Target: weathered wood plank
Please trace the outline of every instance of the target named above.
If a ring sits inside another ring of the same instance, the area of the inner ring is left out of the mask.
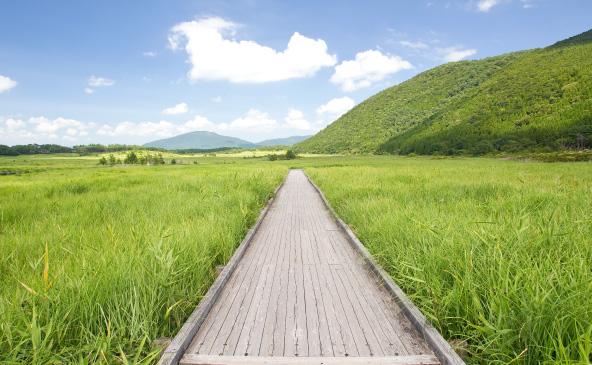
[[[437,360],[401,309],[368,266],[368,259],[360,256],[360,252],[320,194],[302,170],[291,170],[271,206],[267,207],[267,216],[259,224],[257,232],[252,233],[251,246],[243,251],[243,255],[209,312],[208,318],[203,321],[183,359],[187,363],[275,363],[402,363],[435,364]]]
[[[255,348],[258,353],[266,317],[266,313],[269,305],[269,301],[275,275],[278,265],[277,265],[280,248],[278,241],[279,231],[275,230],[268,236],[267,245],[268,249],[272,254],[267,262],[264,266],[265,270],[264,281],[258,283],[258,292],[254,295],[257,300],[255,305],[250,308],[244,325],[240,332],[237,344],[233,354],[236,356],[248,355],[252,348]]]
[[[436,365],[440,363],[436,357],[432,355],[400,356],[394,357],[350,357],[346,358],[342,357],[337,358],[325,357],[244,357],[214,356],[216,355],[193,355],[189,354],[184,356],[180,363],[186,365],[213,364],[211,365],[234,364],[302,364],[306,365],[313,364],[326,365],[341,364],[345,365],[352,364],[358,365],[363,364],[373,365],[378,364],[405,365]]]

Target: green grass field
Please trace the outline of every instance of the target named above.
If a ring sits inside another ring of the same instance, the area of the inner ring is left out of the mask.
[[[155,354],[151,347],[151,340],[162,336],[173,337],[213,281],[215,265],[225,263],[238,245],[287,171],[285,166],[246,163],[232,164],[217,160],[209,164],[88,168],[97,164],[82,158],[47,158],[45,164],[40,164],[28,173],[0,177],[0,316],[2,320],[0,331],[0,363],[88,363],[144,360],[149,363]],[[25,161],[18,169],[29,170]]]
[[[471,356],[468,363],[589,363],[592,357],[592,163],[549,164],[488,159],[442,159],[385,157],[324,157],[270,162],[263,158],[221,157],[191,157],[191,163],[178,165],[96,167],[98,157],[76,157],[68,156],[24,156],[0,158],[0,171],[26,171],[20,175],[0,176],[0,363],[99,363],[154,362],[158,352],[149,345],[156,337],[173,337],[214,280],[214,266],[226,262],[290,167],[303,168],[323,190],[338,214],[352,227],[360,239],[446,338],[467,340]]]
[[[354,230],[359,238],[446,338],[466,340],[472,357],[468,363],[590,363],[592,355],[592,163],[548,164],[483,159],[441,160],[396,158],[374,159],[352,167],[347,164],[307,169],[308,173],[324,192],[336,211]]]

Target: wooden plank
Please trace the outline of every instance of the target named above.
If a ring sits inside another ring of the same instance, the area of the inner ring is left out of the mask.
[[[291,254],[289,237],[290,231],[284,229],[282,239],[285,243],[283,252],[284,256],[282,268],[280,275],[279,295],[275,312],[275,322],[271,343],[266,352],[266,348],[262,347],[260,354],[262,356],[283,356],[285,348],[286,324],[288,313],[288,288],[290,284],[290,258]],[[289,215],[289,220],[290,224],[293,224],[292,215]]]
[[[203,325],[202,329],[195,337],[185,352],[192,353],[202,353],[207,354],[211,353],[214,342],[222,340],[218,337],[226,322],[226,327],[233,326],[226,321],[232,321],[235,319],[227,316],[235,302],[241,302],[241,291],[246,278],[248,274],[252,269],[251,260],[245,259],[249,256],[247,252],[242,263],[237,268],[227,283],[225,289],[219,298],[222,305],[214,306]],[[257,237],[265,236],[265,232],[258,232]],[[256,245],[255,249],[260,248]]]
[[[263,281],[258,282],[256,293],[254,296],[256,303],[250,307],[233,354],[236,356],[248,355],[256,342],[260,344],[262,331],[265,324],[265,314],[268,308],[271,289],[275,275],[280,247],[278,240],[279,231],[273,230],[265,243],[268,248],[268,251],[272,252],[271,256],[264,267],[266,275],[262,275]],[[259,350],[259,345],[255,345],[257,353]]]
[[[286,285],[281,283],[285,276],[284,272],[286,264],[285,262],[286,256],[286,242],[284,238],[284,232],[280,231],[279,251],[278,255],[276,273],[274,276],[270,294],[268,300],[267,309],[261,314],[265,316],[265,323],[260,337],[255,337],[251,348],[248,349],[247,353],[259,356],[266,356],[273,355],[274,351],[274,341],[276,333],[276,322],[278,319],[278,311],[281,311],[280,307],[285,307],[285,302],[280,304],[280,295],[282,291],[282,286]],[[282,338],[283,341],[283,333]]]
[[[304,245],[304,250],[307,254],[305,267],[306,275],[305,284],[307,288],[307,294],[306,298],[307,308],[312,308],[307,313],[307,324],[309,344],[309,356],[334,356],[333,346],[334,347],[327,321],[328,314],[326,313],[325,306],[319,284],[318,275],[314,258],[318,256],[317,247],[312,245],[312,240],[308,231],[302,231],[301,234]]]
[[[224,320],[216,337],[207,353],[220,355],[225,354],[227,347],[233,346],[228,344],[229,339],[233,331],[239,332],[252,300],[256,285],[258,281],[257,279],[261,273],[265,255],[264,245],[257,245],[249,252],[244,256],[245,266],[248,264],[248,270],[241,274],[242,278],[240,286],[237,288],[235,297],[230,306],[227,306],[227,312]],[[260,232],[263,241],[269,235],[269,231],[265,232]]]
[[[316,316],[316,308],[310,307],[307,308],[306,301],[307,294],[313,294],[311,293],[307,293],[304,281],[305,274],[304,273],[303,256],[301,239],[302,225],[299,230],[294,232],[295,245],[295,265],[296,295],[296,304],[295,310],[296,322],[296,330],[295,334],[296,346],[295,356],[309,356],[309,347],[308,332],[307,315],[308,311],[311,311],[311,317]]]
[[[300,364],[307,365],[311,364],[328,365],[368,364],[369,365],[380,364],[403,365],[436,365],[440,363],[436,357],[432,355],[400,356],[396,357],[350,357],[346,358],[342,357],[337,358],[333,357],[265,357],[236,357],[208,355],[193,355],[189,354],[184,356],[180,363],[186,365],[213,364],[211,365],[226,364],[230,365],[235,364]]]
[[[349,296],[348,291],[343,285],[340,276],[340,270],[343,264],[339,259],[333,247],[327,232],[320,232],[321,242],[321,248],[320,252],[324,255],[331,258],[329,264],[326,269],[328,281],[328,285],[335,288],[336,298],[339,302],[337,309],[340,314],[340,317],[347,320],[342,322],[347,322],[351,332],[351,336],[357,350],[354,356],[372,356],[372,349],[370,349],[367,336],[360,322],[361,319],[354,310],[354,306]],[[344,331],[344,334],[349,335],[349,332]]]
[[[335,344],[333,350],[335,356],[359,356],[358,349],[354,340],[351,328],[343,307],[341,299],[333,282],[332,274],[330,270],[325,251],[323,248],[322,238],[319,236],[319,232],[313,232],[314,241],[319,248],[318,253],[317,272],[323,300],[327,300],[325,303],[325,311],[329,318],[328,321],[331,337]]]
[[[404,344],[410,340],[407,337],[405,342],[401,340],[401,336],[406,336],[410,329],[402,326],[400,322],[396,320],[395,314],[400,312],[399,308],[391,304],[383,291],[379,289],[379,284],[376,279],[371,277],[367,269],[362,266],[364,276],[359,275],[359,271],[350,270],[346,270],[345,274],[352,287],[357,287],[356,292],[360,301],[369,309],[366,313],[377,335],[378,340],[381,344],[386,356],[396,356],[414,354],[422,354],[422,352],[409,351]],[[351,264],[347,267],[359,266],[363,265],[361,257],[352,255],[350,256]]]
[[[286,239],[288,243],[288,265],[287,272],[286,301],[285,312],[281,313],[285,319],[283,333],[284,340],[283,343],[283,351],[282,356],[293,356],[297,353],[296,322],[296,279],[295,274],[296,266],[295,239],[294,234],[297,230],[292,227],[287,227],[286,234]]]

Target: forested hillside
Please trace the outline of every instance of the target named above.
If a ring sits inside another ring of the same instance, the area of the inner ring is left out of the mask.
[[[464,61],[442,65],[386,90],[364,101],[315,136],[294,146],[295,150],[320,153],[351,153],[482,154],[498,151],[518,152],[523,150],[536,151],[549,151],[568,148],[577,149],[590,148],[592,144],[592,30],[545,48],[512,53],[476,61]]]

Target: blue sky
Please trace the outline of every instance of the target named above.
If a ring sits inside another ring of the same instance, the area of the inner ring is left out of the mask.
[[[206,130],[255,142],[267,139],[316,133],[355,105],[382,90],[406,80],[423,71],[451,61],[479,59],[509,52],[546,46],[592,28],[592,0],[502,0],[412,1],[393,0],[287,1],[248,0],[240,1],[182,1],[178,0],[106,1],[2,0],[0,4],[0,144],[54,143],[68,146],[93,143],[139,144],[196,130]]]

